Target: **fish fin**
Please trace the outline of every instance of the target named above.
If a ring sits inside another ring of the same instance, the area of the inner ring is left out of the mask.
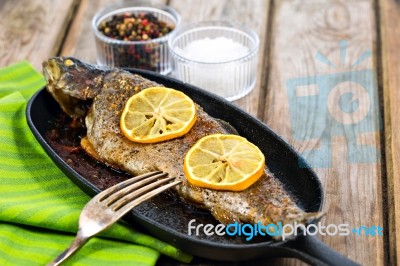
[[[232,212],[229,211],[221,207],[217,206],[210,209],[211,213],[217,220],[226,225],[229,224],[236,222],[240,222],[240,221],[239,217]]]
[[[121,169],[115,165],[109,163],[102,159],[94,148],[93,146],[88,139],[87,136],[86,136],[81,139],[80,144],[82,148],[86,153],[89,156],[95,160],[108,166],[114,169],[121,171]]]
[[[87,137],[88,136],[86,136],[81,139],[80,144],[84,151],[91,157],[96,160],[101,162],[101,160],[98,154],[91,143],[90,142]]]
[[[325,212],[312,212],[310,213],[305,213],[304,217],[303,218],[305,224],[306,222],[306,224],[318,221],[323,218],[326,214]]]

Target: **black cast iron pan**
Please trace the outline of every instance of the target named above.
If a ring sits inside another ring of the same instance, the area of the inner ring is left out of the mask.
[[[206,223],[217,224],[216,220],[207,212],[198,209],[181,202],[174,193],[170,192],[136,207],[130,214],[125,217],[126,221],[143,227],[153,235],[193,255],[214,260],[243,261],[263,257],[295,257],[314,265],[354,265],[356,264],[332,250],[314,237],[300,235],[295,239],[277,242],[268,237],[256,238],[251,241],[247,241],[242,237],[196,235],[188,235],[188,224],[190,220],[195,219],[195,224]],[[286,190],[292,195],[299,207],[308,212],[320,211],[322,204],[323,194],[321,185],[316,175],[307,165],[295,150],[286,143],[263,123],[222,98],[171,78],[146,71],[138,70],[129,70],[160,84],[183,91],[202,107],[212,116],[228,122],[242,135],[259,147],[265,153],[267,166],[270,170],[283,184]],[[84,173],[80,173],[56,152],[49,143],[47,135],[53,123],[60,115],[62,111],[44,87],[34,95],[29,101],[26,112],[28,124],[36,138],[53,161],[73,182],[89,195],[93,196],[100,191]],[[81,163],[95,163],[88,161],[82,161]]]

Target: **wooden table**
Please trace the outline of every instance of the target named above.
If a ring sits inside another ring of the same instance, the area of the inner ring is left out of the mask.
[[[234,103],[260,119],[301,152],[323,148],[328,159],[314,167],[324,187],[324,210],[328,215],[321,221],[325,224],[347,223],[353,227],[378,225],[384,228],[384,236],[325,236],[320,239],[339,252],[364,265],[394,264],[400,262],[400,228],[400,196],[400,110],[398,106],[400,102],[400,2],[395,0],[350,0],[344,1],[304,0],[213,0],[188,1],[182,0],[159,1],[174,7],[182,16],[183,23],[207,20],[228,20],[248,25],[257,32],[261,40],[257,84],[251,94]],[[95,48],[91,28],[91,20],[95,12],[111,1],[77,0],[2,0],[0,4],[0,66],[5,66],[23,59],[28,60],[40,71],[42,60],[55,55],[70,55],[95,63]],[[354,112],[369,113],[373,105],[377,107],[367,122],[356,127],[359,118],[347,117]],[[275,259],[267,262],[274,264],[294,265],[302,263],[293,259]],[[356,150],[361,145],[367,145],[370,150]],[[333,129],[333,123],[344,125],[341,129]],[[380,118],[381,126],[371,123]],[[351,98],[351,91],[356,92],[356,98]],[[353,110],[345,110],[348,103]],[[329,85],[328,79],[336,84]],[[372,155],[377,151],[377,159]]]

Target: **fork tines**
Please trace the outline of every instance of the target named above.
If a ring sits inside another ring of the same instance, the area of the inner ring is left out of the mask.
[[[105,190],[97,195],[87,203],[81,213],[79,220],[79,229],[75,238],[69,247],[54,260],[47,265],[58,265],[64,261],[78,250],[93,236],[103,231],[108,228],[134,207],[146,200],[180,183],[180,180],[169,183],[174,178],[169,176],[165,173],[158,171],[134,177]]]
[[[116,211],[122,208],[122,207],[131,208],[173,186],[178,184],[182,181],[176,181],[171,183],[167,183],[175,178],[173,177],[168,177],[168,174],[160,171],[156,171],[134,177],[118,184],[108,189],[97,195],[98,201],[102,203]]]

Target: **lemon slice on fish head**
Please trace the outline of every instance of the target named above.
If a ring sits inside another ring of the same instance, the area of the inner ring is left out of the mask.
[[[126,103],[120,118],[120,128],[125,137],[132,141],[142,143],[153,143],[167,140],[179,137],[187,133],[192,127],[196,120],[196,110],[194,102],[188,96],[181,92],[170,88],[162,87],[150,87],[130,97]]]
[[[206,188],[218,190],[240,191],[247,188],[257,181],[261,177],[264,172],[265,164],[265,157],[258,147],[253,144],[246,139],[240,136],[234,135],[214,134],[202,138],[189,150],[184,159],[184,170],[187,180],[193,185]]]

